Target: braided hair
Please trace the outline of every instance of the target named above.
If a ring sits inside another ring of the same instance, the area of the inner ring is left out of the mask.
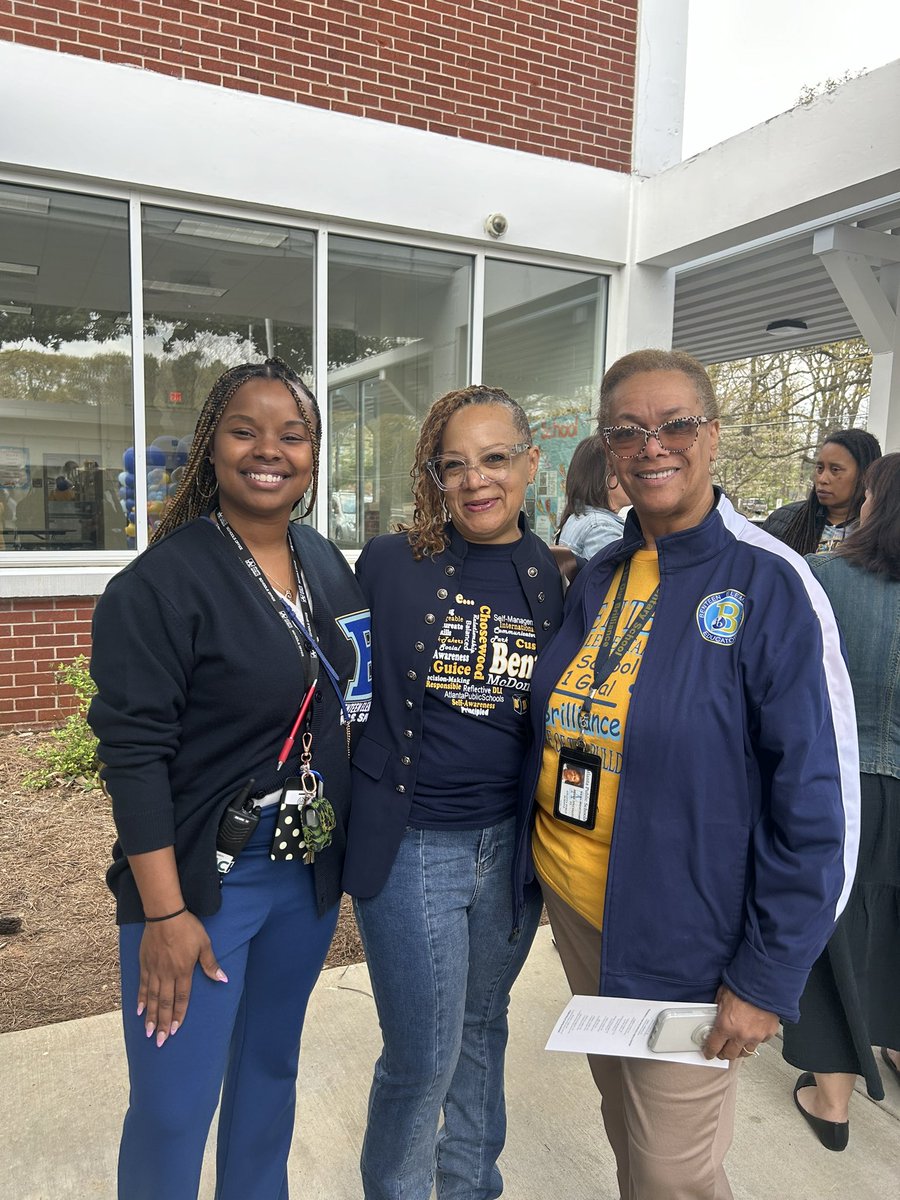
[[[472,385],[465,388],[450,391],[434,401],[422,425],[415,450],[414,466],[410,471],[414,501],[413,519],[410,525],[400,525],[398,529],[406,534],[416,560],[435,555],[445,550],[448,542],[445,530],[448,514],[442,494],[427,468],[428,461],[441,452],[442,439],[447,422],[459,410],[470,405],[496,405],[509,410],[517,430],[525,441],[531,443],[531,431],[528,418],[523,408],[501,388],[484,385]]]
[[[849,502],[846,525],[857,522],[865,494],[864,476],[869,465],[882,455],[879,441],[869,432],[859,429],[833,431],[823,441],[822,448],[830,444],[840,445],[852,456],[858,468],[854,490]],[[806,501],[779,536],[782,541],[801,555],[816,553],[824,527],[828,522],[828,509],[819,502],[813,485]]]
[[[281,381],[295,400],[301,418],[310,437],[313,459],[312,484],[307,505],[300,516],[305,517],[313,510],[317,497],[321,417],[315,396],[292,369],[280,359],[272,357],[261,363],[245,363],[231,368],[220,375],[212,387],[199,415],[189,456],[176,494],[151,537],[151,543],[159,540],[180,526],[210,511],[217,492],[217,479],[209,455],[216,428],[228,404],[240,387],[252,379],[268,379]],[[314,419],[311,423],[309,409]]]

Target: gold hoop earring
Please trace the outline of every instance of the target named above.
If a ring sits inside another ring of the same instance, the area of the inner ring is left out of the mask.
[[[200,499],[205,500],[211,499],[218,489],[218,483],[217,478],[213,475],[211,488],[205,488],[201,487],[199,480],[195,480],[195,485],[196,493]]]

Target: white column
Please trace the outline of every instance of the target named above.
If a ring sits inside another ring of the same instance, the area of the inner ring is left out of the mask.
[[[639,7],[638,44],[632,159],[634,172],[641,177],[651,176],[681,162],[687,50],[688,0],[643,0]]]
[[[895,314],[892,349],[873,355],[868,424],[868,428],[879,440],[884,452],[900,451],[900,266],[882,267],[880,283]]]
[[[868,428],[879,440],[884,451],[900,450],[900,238],[894,233],[884,233],[837,224],[817,232],[814,238],[814,253],[818,254],[873,354],[868,424]],[[880,275],[875,276],[873,263],[881,263]]]

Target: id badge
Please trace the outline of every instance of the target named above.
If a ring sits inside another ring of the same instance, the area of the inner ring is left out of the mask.
[[[596,819],[601,763],[599,757],[582,751],[563,748],[559,752],[559,766],[554,801],[554,817],[585,829],[594,829]]]

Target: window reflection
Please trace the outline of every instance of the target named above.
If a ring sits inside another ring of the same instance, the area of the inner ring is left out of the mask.
[[[123,450],[133,441],[127,205],[116,201],[6,184],[0,185],[0,550],[112,550],[126,547],[125,516],[119,492]]]
[[[483,380],[501,386],[523,405],[530,418],[534,443],[541,448],[541,462],[534,488],[529,490],[527,503],[534,530],[550,542],[564,503],[565,471],[577,442],[593,431],[593,421],[604,358],[607,278],[587,273],[488,259],[485,269]]]
[[[239,363],[280,356],[311,386],[313,381],[314,236],[309,232],[260,223],[205,216],[149,206],[143,212],[144,367],[146,410],[148,525],[152,532],[170,495],[174,495],[200,408],[218,375]],[[136,483],[132,469],[126,482],[132,498]]]
[[[329,239],[328,406],[330,427],[329,535],[345,547],[357,547],[372,536],[412,517],[410,472],[419,427],[434,398],[468,381],[471,261],[467,256],[371,241],[334,236]]]

